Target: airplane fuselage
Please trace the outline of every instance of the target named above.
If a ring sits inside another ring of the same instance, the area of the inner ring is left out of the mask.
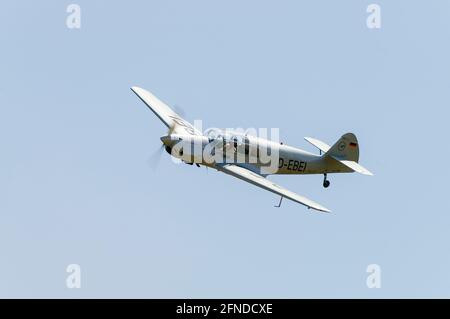
[[[256,137],[244,135],[239,135],[236,133],[230,138],[219,137],[211,138],[201,135],[179,135],[175,134],[161,137],[162,142],[164,143],[168,152],[173,156],[189,164],[196,164],[203,165],[214,168],[218,165],[235,164],[259,173],[263,175],[282,174],[317,174],[347,172],[352,172],[352,170],[336,161],[322,156],[318,155],[287,145]]]

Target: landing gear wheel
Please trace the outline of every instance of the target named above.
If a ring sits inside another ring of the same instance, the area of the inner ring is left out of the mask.
[[[327,175],[325,172],[324,177],[323,186],[324,188],[328,188],[330,185],[330,181],[327,180]]]

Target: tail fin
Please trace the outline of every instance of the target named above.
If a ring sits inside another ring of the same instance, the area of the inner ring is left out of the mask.
[[[347,133],[342,136],[325,154],[324,156],[328,156],[334,159],[356,172],[366,175],[373,175],[371,172],[359,164],[358,165],[359,157],[359,147],[358,142],[356,136],[352,133]]]
[[[334,158],[338,158],[341,160],[345,160],[352,161],[357,163],[359,160],[359,147],[358,142],[356,136],[352,133],[347,133],[342,136],[325,154]]]

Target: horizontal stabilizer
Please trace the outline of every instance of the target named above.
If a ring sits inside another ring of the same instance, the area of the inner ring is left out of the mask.
[[[326,153],[330,148],[330,146],[324,142],[321,141],[317,139],[309,137],[305,137],[304,139],[316,147],[324,153]]]
[[[338,158],[340,157],[332,156],[334,159],[338,161],[342,164],[361,174],[373,176],[373,173],[372,173],[368,170],[362,166],[358,163],[353,161],[340,159]]]

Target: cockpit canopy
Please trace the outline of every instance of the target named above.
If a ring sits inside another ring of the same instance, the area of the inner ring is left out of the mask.
[[[249,144],[249,140],[247,136],[243,133],[230,131],[228,130],[215,129],[211,129],[206,132],[209,142],[221,142],[225,144],[234,144],[235,148],[241,145]]]

